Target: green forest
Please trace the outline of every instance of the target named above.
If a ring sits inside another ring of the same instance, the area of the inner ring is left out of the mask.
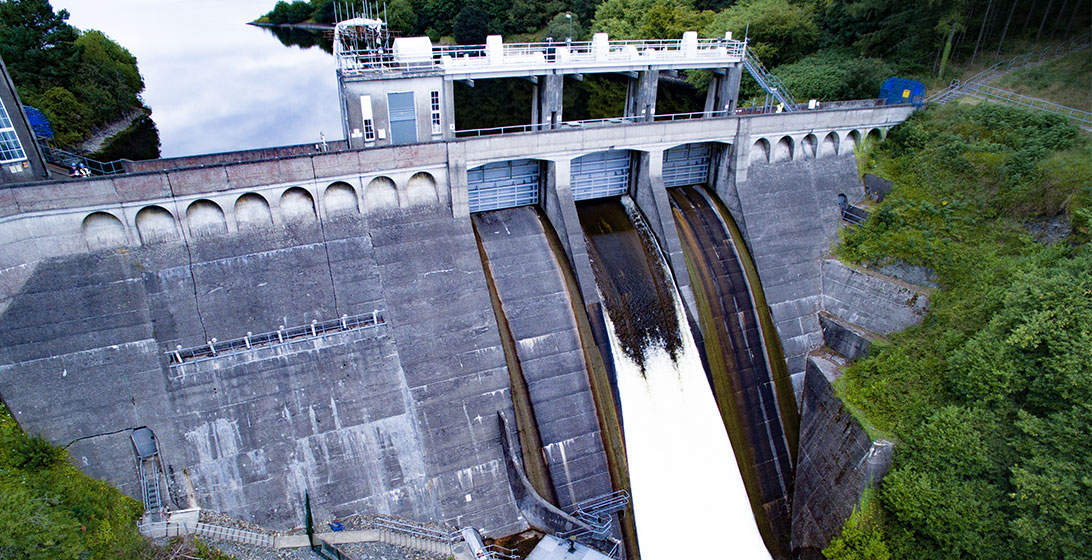
[[[569,13],[574,40],[588,40],[593,32],[608,32],[612,39],[676,39],[690,29],[705,37],[718,37],[731,30],[736,38],[748,37],[754,53],[783,80],[798,99],[832,100],[875,96],[883,79],[895,75],[923,80],[930,86],[943,85],[960,70],[981,66],[1005,54],[1022,53],[1036,45],[1058,41],[1088,31],[1092,8],[1088,2],[1043,0],[908,0],[900,3],[884,0],[538,0],[392,0],[384,5],[389,26],[395,36],[427,35],[435,41],[482,45],[487,34],[504,34],[506,41],[534,41],[549,37],[560,40],[569,35]],[[257,21],[278,24],[305,22],[333,24],[335,0],[282,0]],[[744,95],[758,95],[757,87],[744,85]]]
[[[53,144],[62,147],[75,146],[93,130],[137,110],[147,113],[139,96],[145,87],[135,58],[124,48],[99,31],[80,31],[67,23],[67,10],[54,11],[47,0],[0,0],[0,52],[23,103],[41,110],[51,122],[55,135]],[[137,151],[137,157],[158,157],[157,136],[153,136],[153,146],[146,146]]]

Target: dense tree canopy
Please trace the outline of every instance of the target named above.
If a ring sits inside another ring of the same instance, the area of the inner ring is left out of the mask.
[[[90,131],[142,106],[139,93],[145,88],[135,58],[127,50],[98,31],[80,32],[67,23],[68,13],[64,10],[55,13],[47,0],[0,0],[0,51],[23,102],[39,109],[51,120],[55,134],[55,143],[64,146],[76,143]]]

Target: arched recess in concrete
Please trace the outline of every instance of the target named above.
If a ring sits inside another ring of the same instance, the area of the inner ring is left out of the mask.
[[[83,219],[82,230],[86,242],[90,250],[113,248],[124,246],[127,242],[124,225],[115,215],[105,212],[94,212]]]
[[[281,215],[285,222],[311,222],[316,220],[316,216],[314,202],[312,195],[305,189],[298,187],[291,187],[284,192],[281,197],[280,204]]]
[[[352,186],[347,183],[338,181],[328,186],[325,191],[323,199],[325,206],[327,216],[359,213],[359,208],[356,191]]]
[[[237,226],[239,230],[267,229],[272,227],[272,214],[268,203],[265,198],[256,193],[245,193],[236,200],[234,208],[234,213]]]
[[[760,138],[751,146],[749,163],[768,163],[770,160],[770,145],[768,140],[764,138]]]
[[[844,146],[840,148],[840,153],[848,153],[846,152],[852,153],[860,143],[860,134],[857,130],[852,130],[843,138]]]
[[[874,145],[878,143],[883,139],[883,135],[881,130],[877,128],[872,128],[868,133],[866,138],[869,145]]]
[[[839,138],[836,132],[832,131],[824,137],[821,144],[818,149],[818,157],[829,157],[837,155],[838,153]]]
[[[385,176],[380,176],[371,180],[365,188],[364,195],[364,203],[365,211],[369,212],[381,209],[398,207],[398,195],[396,186],[393,180]]]
[[[817,137],[813,134],[807,134],[800,143],[801,153],[804,159],[815,159],[817,156]]]
[[[195,237],[203,237],[226,233],[227,229],[224,213],[220,206],[211,200],[199,199],[190,204],[186,211],[186,220],[191,234]]]
[[[143,208],[136,214],[135,221],[139,236],[142,244],[148,244],[177,240],[177,231],[173,215],[165,209],[159,206],[149,206]]]
[[[409,206],[424,205],[435,205],[438,200],[438,196],[435,179],[429,172],[418,172],[408,179],[406,191]]]
[[[783,136],[774,147],[771,162],[791,161],[793,158],[793,143],[792,138],[788,136]]]

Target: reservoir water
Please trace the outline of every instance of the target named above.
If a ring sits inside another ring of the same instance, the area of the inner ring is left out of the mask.
[[[147,88],[142,95],[160,132],[162,157],[168,157],[317,142],[323,132],[327,139],[342,139],[334,59],[317,47],[307,49],[283,45],[270,31],[245,24],[273,8],[273,0],[66,0],[51,0],[55,10],[66,9],[70,14],[69,23],[79,28],[100,30],[129,50],[136,57]]]

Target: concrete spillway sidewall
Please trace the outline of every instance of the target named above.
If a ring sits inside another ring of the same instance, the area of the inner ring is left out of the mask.
[[[745,274],[744,278],[759,324],[767,365],[776,393],[786,439],[795,465],[795,456],[798,443],[799,425],[800,420],[790,376],[783,351],[763,289],[760,277],[750,251],[740,229],[723,203],[713,194],[704,189],[699,190],[717,213],[729,234],[729,239],[736,251],[737,256]]]
[[[733,449],[761,535],[774,558],[788,558],[788,501],[791,495],[791,488],[786,495],[772,494],[762,489],[777,485],[769,477],[778,477],[790,485],[792,473],[766,472],[760,463],[757,445],[766,437],[755,434],[756,427],[738,397],[746,389],[743,379],[731,373],[741,367],[728,339],[729,335],[713,314],[712,298],[726,298],[734,296],[720,293],[719,283],[708,274],[714,267],[693,224],[683,214],[677,203],[673,208],[692,282],[692,287],[698,310],[698,323],[706,334],[705,343],[708,371],[724,424],[733,442]],[[737,230],[733,239],[723,210],[717,218],[728,243],[732,245],[737,261],[743,261],[745,253],[741,249]],[[764,339],[759,316],[760,343],[763,347],[760,351],[766,354],[766,364],[784,362],[779,356],[770,352],[779,350],[779,346]],[[761,316],[754,288],[758,283],[745,282],[755,315]],[[701,196],[709,205],[707,214],[718,214],[714,201],[698,190],[691,195]],[[771,444],[786,451],[788,441],[774,439]],[[775,424],[782,428],[785,423],[781,417]],[[679,190],[672,197],[683,196]],[[776,439],[783,434],[769,434]]]
[[[601,304],[585,305],[574,272],[566,265],[565,252],[560,238],[547,219],[540,213],[540,220],[563,276],[580,337],[602,439],[614,490],[625,490],[630,493],[629,470],[622,425],[620,401],[612,354]],[[640,555],[633,513],[630,505],[621,517],[621,530],[625,551],[624,558],[639,559]]]

